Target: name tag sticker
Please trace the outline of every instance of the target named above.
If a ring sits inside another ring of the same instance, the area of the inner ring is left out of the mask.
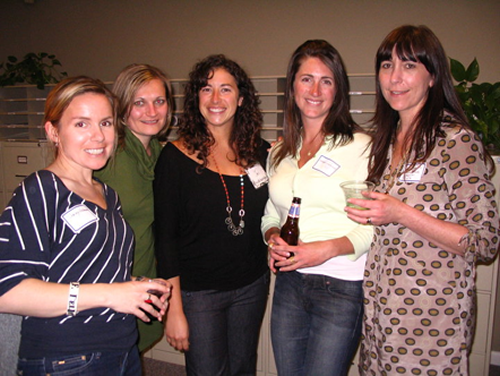
[[[405,169],[405,170],[401,176],[400,176],[399,180],[402,182],[412,183],[416,183],[420,182],[421,179],[425,172],[426,168],[426,163],[420,163],[415,165],[414,169],[411,171],[406,171],[406,169],[410,167],[409,163]]]
[[[73,232],[78,233],[83,229],[93,223],[97,222],[98,218],[89,208],[82,204],[74,206],[61,215],[62,219],[65,223]]]
[[[330,176],[334,174],[340,167],[340,165],[334,161],[328,158],[323,155],[322,154],[313,166],[313,170],[314,169],[320,172],[329,177]]]
[[[269,182],[269,179],[266,172],[262,166],[258,163],[251,167],[246,169],[246,172],[250,180],[255,188],[257,189],[263,186]]]

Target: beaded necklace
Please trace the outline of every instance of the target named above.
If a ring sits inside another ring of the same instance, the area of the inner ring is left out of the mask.
[[[228,215],[225,221],[228,231],[232,233],[233,236],[237,236],[242,235],[244,231],[245,223],[243,219],[245,215],[244,204],[244,180],[243,171],[239,174],[241,190],[241,194],[240,209],[238,213],[240,217],[240,220],[238,226],[235,226],[231,215],[233,210],[230,203],[230,199],[229,194],[226,183],[223,176],[220,171],[217,163],[215,157],[212,156],[213,161],[218,174],[223,185],[226,197],[227,206],[226,211]]]

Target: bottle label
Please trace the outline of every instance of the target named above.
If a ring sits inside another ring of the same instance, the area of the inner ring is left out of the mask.
[[[292,204],[289,211],[289,216],[293,218],[298,218],[300,214],[300,206],[295,204]]]

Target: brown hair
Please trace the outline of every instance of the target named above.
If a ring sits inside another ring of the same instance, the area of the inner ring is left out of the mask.
[[[263,119],[259,106],[260,102],[253,84],[243,69],[235,62],[221,54],[209,56],[197,63],[189,75],[190,79],[185,88],[185,96],[182,120],[180,124],[178,133],[190,153],[199,152],[197,156],[202,162],[202,168],[206,167],[210,148],[215,142],[207,127],[204,119],[199,109],[199,91],[207,85],[208,80],[212,77],[216,69],[223,69],[233,76],[236,82],[240,97],[243,98],[241,106],[237,108],[232,132],[229,140],[236,156],[236,163],[244,167],[250,166],[258,161],[258,149],[262,142],[260,135]]]
[[[434,33],[426,26],[403,25],[390,32],[383,41],[377,51],[375,67],[376,73],[376,111],[372,120],[375,132],[372,142],[368,180],[376,182],[380,180],[388,162],[388,152],[396,134],[399,117],[399,113],[391,108],[383,96],[380,86],[379,73],[382,62],[392,59],[393,49],[400,60],[405,61],[421,62],[433,78],[434,84],[429,88],[426,101],[413,121],[412,127],[413,131],[408,134],[406,142],[411,157],[408,162],[410,166],[426,160],[435,146],[438,137],[445,137],[441,124],[446,114],[451,120],[450,126],[459,125],[463,127],[470,128],[454,88],[446,54],[440,42]],[[487,160],[489,156],[486,151]],[[446,123],[450,123],[449,118]]]
[[[287,71],[284,108],[283,142],[279,145],[273,155],[271,166],[275,167],[285,158],[290,155],[296,155],[299,146],[303,124],[300,111],[294,100],[294,83],[296,75],[304,61],[311,57],[317,58],[331,70],[334,79],[335,93],[334,103],[322,125],[322,130],[325,135],[333,135],[331,147],[345,145],[354,139],[353,134],[362,130],[354,121],[350,113],[349,82],[341,56],[335,48],[325,40],[308,40],[297,48],[290,59]]]

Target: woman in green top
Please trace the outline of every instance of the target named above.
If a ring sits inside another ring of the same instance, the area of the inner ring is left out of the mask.
[[[104,168],[94,175],[118,192],[122,205],[123,215],[134,231],[136,241],[132,274],[136,276],[156,276],[153,224],[154,219],[153,206],[153,190],[154,168],[161,149],[158,137],[166,133],[172,115],[173,103],[170,85],[164,73],[157,68],[144,64],[133,64],[124,68],[117,78],[112,90],[119,99],[118,112],[119,120],[117,124],[118,146],[115,155]],[[163,334],[162,322],[156,321],[147,324],[138,319],[139,337],[139,350],[142,352],[152,346]]]

